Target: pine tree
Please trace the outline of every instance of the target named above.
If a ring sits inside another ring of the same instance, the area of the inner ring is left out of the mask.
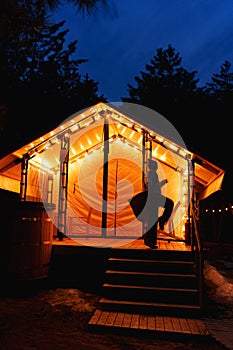
[[[0,103],[1,107],[1,139],[8,147],[10,142],[6,143],[6,139],[19,143],[25,143],[26,139],[35,137],[47,130],[57,125],[71,114],[93,104],[104,100],[104,95],[98,96],[98,84],[88,77],[83,78],[79,72],[79,66],[88,60],[73,58],[76,51],[77,41],[66,44],[66,35],[69,30],[62,30],[65,21],[56,24],[52,23],[47,15],[47,11],[42,0],[39,7],[39,1],[33,1],[25,3],[22,16],[23,24],[21,17],[14,17],[11,24],[15,29],[2,47],[5,57],[1,66],[2,74],[0,81],[2,94]],[[88,95],[83,94],[85,89]]]
[[[222,102],[227,99],[233,94],[233,71],[231,71],[231,62],[226,60],[221,66],[220,69],[220,73],[214,73],[211,78],[211,82],[207,84],[207,90],[210,95],[214,96],[217,101]]]
[[[190,127],[190,111],[195,112],[197,104],[204,92],[203,88],[198,87],[199,79],[195,78],[197,71],[188,72],[181,64],[183,60],[170,43],[166,49],[158,48],[155,56],[151,59],[150,64],[145,65],[145,71],[140,71],[140,77],[135,76],[136,86],[128,84],[129,97],[123,97],[121,101],[140,104],[150,108],[161,114],[166,118],[177,128],[179,132],[185,135],[188,127]]]

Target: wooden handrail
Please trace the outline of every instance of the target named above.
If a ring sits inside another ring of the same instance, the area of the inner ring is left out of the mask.
[[[194,249],[195,246],[196,250],[195,248],[196,257],[196,261],[197,267],[196,265],[198,276],[198,280],[199,298],[199,302],[201,310],[203,309],[203,265],[204,267],[203,249],[202,244],[199,233],[198,220],[196,216],[195,207],[193,202],[191,200],[191,205],[192,221],[193,225],[192,226],[192,248]],[[195,238],[195,242],[197,243],[194,243],[194,236]]]

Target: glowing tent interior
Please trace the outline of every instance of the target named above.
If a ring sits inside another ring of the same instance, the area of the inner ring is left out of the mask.
[[[178,239],[185,239],[185,224],[189,216],[189,202],[192,197],[203,199],[221,188],[224,175],[224,170],[186,149],[182,140],[169,123],[159,114],[146,108],[128,104],[109,104],[100,103],[75,114],[54,129],[30,143],[3,157],[0,161],[0,188],[18,194],[20,200],[44,202],[46,208],[46,203],[55,203],[55,209],[49,212],[59,232],[76,239],[98,237],[136,238],[141,236],[143,232],[143,223],[136,219],[129,204],[129,199],[136,193],[141,191],[147,172],[147,158],[157,159],[159,166],[159,178],[168,180],[167,184],[162,187],[162,193],[173,200],[175,205],[172,216],[165,227],[165,232]]]

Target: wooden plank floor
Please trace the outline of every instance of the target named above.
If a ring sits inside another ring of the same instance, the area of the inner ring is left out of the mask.
[[[82,246],[105,247],[114,247],[124,249],[139,249],[152,250],[148,247],[144,244],[144,239],[128,239],[106,238],[79,238],[71,239],[66,237],[61,241],[54,239],[53,241],[53,245],[65,245]],[[157,242],[158,250],[165,250],[190,251],[191,247],[184,242],[176,241],[171,239],[170,242],[165,239],[163,235],[159,234]]]
[[[126,313],[120,312],[104,311],[97,308],[89,321],[88,325],[94,327],[109,327],[121,329],[143,330],[147,331],[164,332],[180,334],[199,335],[206,336],[210,335],[204,323],[201,319],[197,318],[185,318],[169,316],[157,315],[149,315]]]

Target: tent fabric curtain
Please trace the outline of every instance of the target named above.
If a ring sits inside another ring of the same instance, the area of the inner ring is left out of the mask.
[[[129,200],[137,193],[141,192],[142,188],[141,173],[141,153],[124,143],[120,142],[110,143],[110,148],[108,170],[108,195],[107,218],[107,236],[135,236],[140,237],[142,233],[142,228],[141,223],[136,218],[129,204]],[[102,203],[103,155],[101,149],[83,158],[70,166],[69,173],[69,182],[75,184],[75,192],[73,184],[68,190],[68,204],[70,216],[76,216],[82,219],[82,229],[79,234],[84,236],[83,223],[89,226],[89,231],[96,235],[101,236],[101,217]],[[168,184],[162,188],[162,194],[166,196],[169,195],[175,203],[184,195],[176,183],[182,182],[180,175],[164,165],[160,165],[159,176],[163,179],[165,172],[169,179]],[[178,226],[183,214],[183,208],[176,213],[174,220],[174,226]],[[91,209],[91,215],[87,223],[88,214]]]

